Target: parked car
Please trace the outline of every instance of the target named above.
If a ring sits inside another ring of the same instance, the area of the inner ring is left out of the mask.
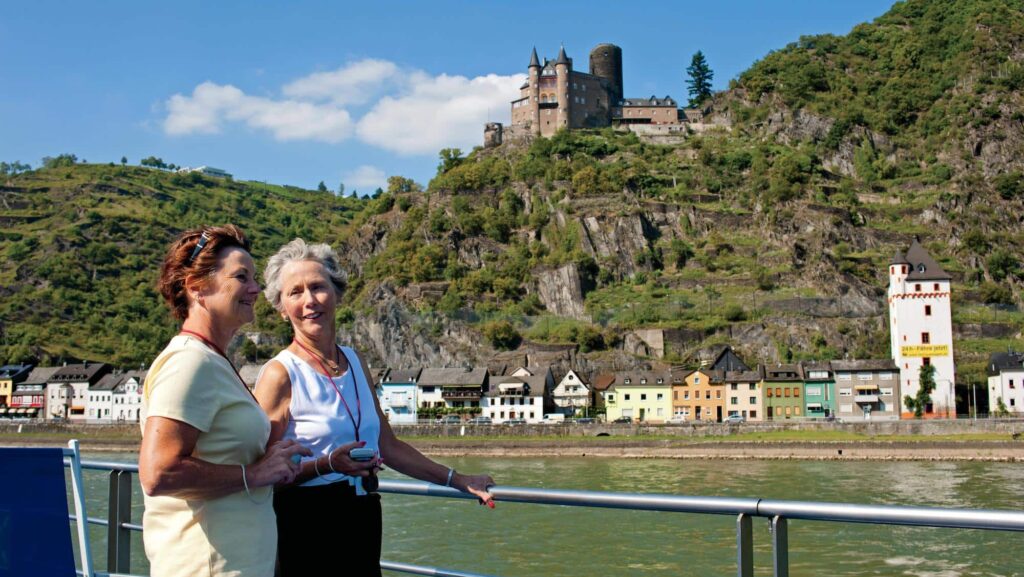
[[[454,424],[461,424],[462,420],[461,416],[455,415],[448,415],[440,417],[436,423],[449,425]]]
[[[516,418],[514,419],[505,420],[505,424],[509,426],[520,426],[526,424],[526,419]]]
[[[623,416],[618,418],[613,421],[613,423],[620,424],[631,424],[632,422],[632,418],[627,416]]]
[[[479,416],[473,418],[468,421],[468,424],[475,425],[488,425],[492,424],[492,418],[484,416]]]
[[[745,422],[745,417],[741,415],[737,414],[733,414],[728,416],[725,421],[726,423],[731,424],[737,424]]]
[[[674,424],[672,425],[680,424],[684,424],[688,422],[688,418],[682,415],[674,415],[665,422],[668,424]]]
[[[560,413],[549,413],[544,415],[542,421],[545,424],[564,424],[566,420],[565,419],[565,415]]]
[[[587,425],[595,423],[597,421],[593,418],[585,417],[583,418],[579,418],[575,420],[575,423],[581,425]]]

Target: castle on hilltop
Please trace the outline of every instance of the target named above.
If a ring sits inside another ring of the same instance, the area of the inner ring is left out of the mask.
[[[589,56],[590,73],[574,70],[572,58],[568,57],[563,46],[555,60],[540,60],[534,47],[528,67],[528,79],[520,88],[520,96],[511,102],[511,126],[506,129],[499,123],[488,123],[485,129],[485,147],[501,144],[503,131],[511,135],[552,136],[558,129],[595,128],[613,125],[682,125],[688,118],[671,97],[623,98],[622,48],[605,42],[592,49]]]

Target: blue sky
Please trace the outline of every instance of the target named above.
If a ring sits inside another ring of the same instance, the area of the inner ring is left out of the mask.
[[[371,192],[387,175],[400,174],[425,183],[434,173],[439,148],[452,145],[467,150],[482,140],[482,123],[489,119],[506,122],[533,45],[542,56],[555,57],[562,42],[577,69],[586,69],[590,47],[608,41],[623,48],[625,96],[670,95],[685,102],[685,68],[694,52],[702,49],[715,73],[714,86],[719,90],[761,56],[806,34],[846,33],[857,23],[873,20],[891,6],[892,0],[862,0],[857,2],[736,0],[712,2],[520,1],[514,2],[240,2],[26,2],[5,10],[0,23],[0,160],[39,163],[40,157],[68,152],[92,162],[118,161],[124,154],[132,164],[151,154],[182,166],[211,165],[228,170],[238,178],[313,187],[322,179],[333,189],[344,180],[349,191]]]

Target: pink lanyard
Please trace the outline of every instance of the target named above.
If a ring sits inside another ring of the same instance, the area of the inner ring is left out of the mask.
[[[245,385],[244,380],[225,353],[214,343],[201,334],[187,329],[181,329],[180,334],[190,335],[198,339],[226,360],[236,375],[243,389],[252,396],[253,400],[258,403],[258,401],[250,389]]]
[[[315,360],[336,391],[355,429],[355,438],[357,442],[361,440],[359,432],[361,425],[362,416],[361,409],[361,402],[358,385],[352,364],[348,363],[350,372],[352,376],[357,403],[358,421],[354,416],[336,383],[318,356],[313,353],[296,339],[292,341]],[[346,355],[346,362],[348,360]]]

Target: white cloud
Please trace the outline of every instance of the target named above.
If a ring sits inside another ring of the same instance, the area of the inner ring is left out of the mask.
[[[346,110],[330,105],[322,105],[293,100],[273,100],[261,97],[248,96],[234,86],[204,82],[196,87],[191,96],[173,95],[167,102],[168,114],[164,122],[164,129],[168,134],[179,135],[220,132],[224,121],[241,122],[253,128],[270,130],[278,140],[311,140],[336,143],[348,138],[352,132],[352,119]]]
[[[378,188],[386,188],[387,177],[384,171],[377,167],[369,165],[362,165],[343,176],[342,181],[345,185],[346,189],[346,194],[350,194],[354,190],[361,190],[365,192],[369,192]]]
[[[458,147],[466,149],[481,143],[483,126],[487,119],[508,121],[509,103],[518,93],[519,87],[525,80],[525,75],[500,76],[493,74],[470,79],[462,76],[443,75],[433,77],[417,72],[410,79],[410,89],[406,95],[383,97],[358,123],[356,131],[361,139],[378,147],[403,154],[433,154],[443,147]]]
[[[338,143],[355,135],[362,141],[383,149],[407,155],[432,155],[444,147],[470,148],[481,143],[483,126],[487,120],[509,121],[509,103],[519,92],[519,87],[526,78],[523,74],[504,76],[493,74],[471,78],[444,74],[432,76],[420,71],[403,71],[393,62],[368,59],[352,63],[332,72],[314,73],[283,86],[280,99],[247,95],[236,86],[205,82],[196,86],[191,95],[174,94],[166,102],[167,115],[163,122],[164,132],[173,135],[220,133],[228,123],[241,123],[253,129],[265,130],[281,141],[305,140]],[[371,103],[370,110],[354,122],[346,106]]]
[[[282,91],[284,95],[293,98],[323,101],[330,101],[338,105],[363,104],[370,101],[383,89],[399,81],[399,67],[390,61],[371,59],[365,59],[350,64],[331,72],[315,73],[299,79],[283,87]]]

